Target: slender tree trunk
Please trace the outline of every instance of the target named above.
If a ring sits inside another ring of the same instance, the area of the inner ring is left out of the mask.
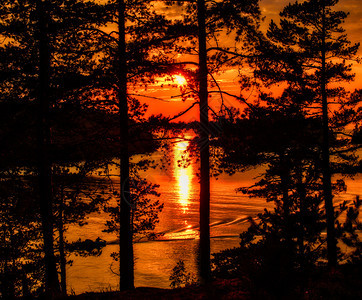
[[[297,191],[297,192],[299,196],[299,205],[301,223],[305,220],[306,214],[306,190],[305,185],[303,182],[303,168],[301,167],[297,170],[298,174]],[[305,266],[304,252],[305,252],[304,242],[305,238],[304,237],[304,232],[305,234],[304,228],[301,228],[300,235],[298,235],[298,239],[297,239],[299,251],[300,263],[300,264],[303,270]],[[302,162],[299,163],[302,165]]]
[[[327,237],[328,259],[328,265],[332,268],[337,265],[337,249],[334,222],[335,221],[334,212],[332,191],[331,178],[330,160],[329,145],[329,129],[328,106],[326,88],[327,83],[326,80],[326,45],[325,41],[326,37],[325,20],[325,8],[323,8],[322,21],[322,38],[321,61],[322,65],[321,76],[321,85],[322,107],[322,133],[323,137],[322,142],[322,163],[323,185],[327,224]]]
[[[64,223],[63,219],[64,203],[64,189],[61,185],[60,190],[60,196],[59,217],[58,227],[59,237],[59,252],[60,260],[61,282],[61,286],[62,294],[65,295],[67,294],[66,272],[66,258],[64,242]]]
[[[125,0],[118,0],[118,11],[119,15],[118,22],[119,35],[118,54],[118,96],[120,116],[120,135],[121,139],[120,168],[120,224],[119,239],[120,247],[119,251],[120,273],[120,290],[130,289],[134,289],[134,269],[133,246],[133,236],[131,222],[131,212],[132,206],[130,194],[129,175],[130,177],[129,168],[129,155],[128,144],[129,134],[127,92],[127,68],[126,49],[125,26]]]
[[[205,0],[197,0],[197,10],[199,37],[199,90],[200,112],[200,140],[199,144],[200,158],[200,241],[199,266],[201,279],[204,283],[210,281],[210,230],[209,226],[210,212],[210,183],[209,148],[209,131],[208,108],[208,95],[207,78],[208,74],[207,65],[207,61],[205,13]]]
[[[3,272],[2,277],[0,283],[0,291],[4,299],[14,299],[15,297],[15,290],[14,283],[15,279],[12,271],[12,267],[10,265],[9,267],[10,259],[11,255],[7,254],[6,255],[6,256],[1,258],[1,264],[3,268]],[[3,244],[5,245],[6,241],[6,237],[7,233],[5,232],[4,231],[3,238]],[[9,253],[13,251],[11,246]],[[12,227],[9,227],[9,230],[12,231]]]
[[[26,272],[27,271],[23,270],[22,277],[22,297],[25,299],[29,299],[31,298],[31,294],[29,289],[29,285],[27,277]]]
[[[289,220],[290,212],[290,208],[291,204],[289,198],[289,176],[290,178],[289,166],[288,162],[284,153],[280,153],[280,177],[281,181],[282,197],[283,201],[282,206],[284,212],[285,220]]]
[[[50,136],[49,113],[50,105],[49,96],[50,74],[50,51],[48,35],[47,31],[48,27],[46,19],[46,12],[43,7],[43,0],[37,0],[36,5],[38,19],[39,67],[39,92],[38,96],[39,114],[38,132],[39,156],[38,162],[39,176],[39,202],[42,225],[44,244],[45,280],[46,296],[50,298],[59,294],[60,290],[59,281],[58,277],[54,252],[53,225],[52,202],[51,162],[49,156]]]
[[[285,153],[281,152],[279,161],[280,165],[280,175],[282,195],[282,205],[284,222],[285,238],[286,245],[289,251],[293,251],[293,244],[292,233],[290,227],[290,210],[292,203],[290,203],[289,191],[290,187],[290,172],[289,168],[290,164],[287,157]]]

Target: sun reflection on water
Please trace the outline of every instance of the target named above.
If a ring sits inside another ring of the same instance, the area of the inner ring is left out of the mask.
[[[186,152],[189,142],[187,141],[180,141],[175,144],[174,149],[174,168],[175,176],[177,183],[178,200],[184,213],[187,212],[190,201],[190,197],[193,175],[193,167],[191,163],[185,168],[181,162],[183,158],[187,158],[187,154]]]

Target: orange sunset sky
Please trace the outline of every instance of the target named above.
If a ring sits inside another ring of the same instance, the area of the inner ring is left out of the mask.
[[[148,104],[149,106],[147,115],[160,114],[167,116],[174,116],[188,108],[194,102],[191,99],[183,102],[178,98],[174,98],[179,94],[179,89],[170,87],[165,83],[161,88],[161,84],[157,84],[152,86],[148,86],[147,91],[139,91],[142,94],[163,99],[159,100],[142,98],[142,101]],[[350,13],[345,22],[344,27],[349,38],[352,43],[360,42],[362,34],[362,0],[340,0],[336,8]],[[266,30],[271,19],[278,20],[278,16],[283,7],[289,3],[293,3],[296,1],[284,0],[260,0],[261,11],[265,19],[262,25],[262,31]],[[235,94],[240,94],[240,89],[237,82],[237,70],[228,70],[217,78],[225,90],[231,91]],[[353,90],[357,88],[362,88],[362,64],[354,64],[354,71],[356,75],[355,81],[346,86],[348,90]],[[196,106],[186,114],[176,120],[181,121],[193,121],[198,119],[198,107]],[[216,97],[210,99],[210,107],[217,107],[220,100]],[[241,106],[237,101],[227,98],[228,106]],[[257,93],[254,91],[248,91],[242,94],[251,98]],[[361,46],[357,55],[362,58],[362,47]]]

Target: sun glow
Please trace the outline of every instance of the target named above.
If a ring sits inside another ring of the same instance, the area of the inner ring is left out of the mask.
[[[177,85],[182,86],[187,84],[187,81],[184,76],[180,75],[173,75],[173,77],[174,79],[177,84]]]
[[[191,164],[186,168],[182,166],[179,166],[179,161],[184,157],[182,156],[188,154],[184,151],[187,149],[189,142],[181,141],[176,143],[174,147],[174,152],[175,156],[174,161],[174,165],[175,175],[177,183],[178,193],[179,202],[182,208],[184,213],[186,213],[189,204],[191,188],[193,175],[193,169]]]

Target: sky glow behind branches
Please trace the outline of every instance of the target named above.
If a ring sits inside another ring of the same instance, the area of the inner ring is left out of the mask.
[[[143,100],[149,105],[148,115],[163,113],[166,116],[173,116],[186,109],[190,106],[192,100],[182,102],[180,98],[175,97],[180,94],[178,88],[169,87],[165,81],[165,84],[148,85],[146,93],[150,96],[163,99],[163,101],[152,100],[144,98]],[[360,42],[362,34],[362,0],[340,0],[335,9],[342,10],[350,14],[342,25],[345,30],[349,40],[353,43]],[[262,14],[265,18],[261,25],[261,29],[265,33],[271,20],[278,22],[280,11],[289,3],[293,3],[296,1],[284,0],[260,0],[260,5]],[[220,85],[224,89],[236,95],[240,94],[240,88],[238,82],[238,71],[229,69],[216,77]],[[355,81],[347,84],[345,89],[352,90],[362,87],[362,64],[354,63],[353,70],[356,74]],[[155,8],[161,11],[171,18],[180,18],[180,8],[173,8],[165,9],[162,2],[155,3]],[[197,105],[192,110],[177,120],[182,121],[193,121],[197,118],[198,112]],[[244,97],[248,97],[251,101],[256,94],[254,90],[242,92]],[[180,77],[178,73],[173,76],[177,85],[184,85],[186,82],[179,82]],[[240,106],[238,102],[226,96],[229,105]],[[210,105],[216,107],[219,101],[216,99],[210,99]],[[233,45],[232,37],[227,37],[222,39],[223,44],[228,43],[228,38]],[[194,60],[198,57],[193,58],[187,57],[180,57],[180,61],[187,60]],[[356,54],[362,58],[362,46]],[[280,91],[281,87],[274,87],[274,93]]]

